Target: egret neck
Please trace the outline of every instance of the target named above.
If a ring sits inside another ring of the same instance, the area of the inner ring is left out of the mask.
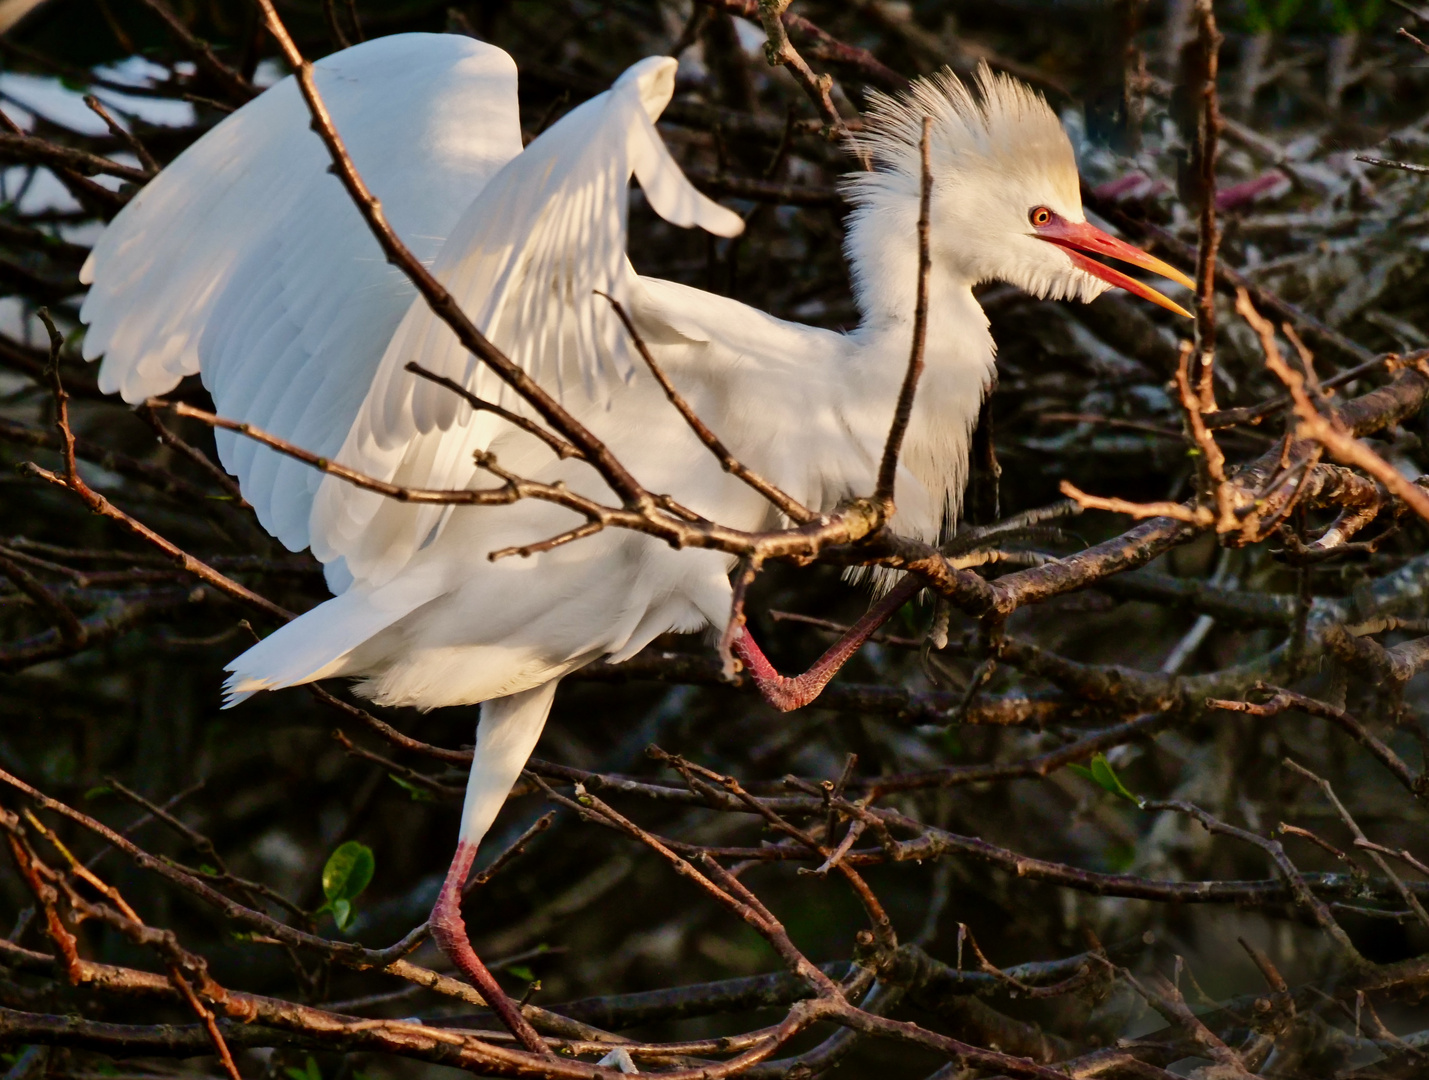
[[[966,479],[969,440],[982,403],[995,378],[995,347],[986,315],[972,293],[973,282],[935,261],[929,273],[927,331],[923,355],[924,365],[900,461],[919,484],[896,486],[894,528],[900,533],[935,543],[948,521],[955,520]],[[858,347],[859,364],[871,397],[887,401],[890,421],[912,347],[914,301],[904,299],[903,282],[868,274],[857,292],[864,319],[851,336]],[[908,262],[916,269],[916,248],[908,253]]]

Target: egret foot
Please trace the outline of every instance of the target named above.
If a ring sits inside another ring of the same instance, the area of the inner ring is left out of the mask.
[[[461,912],[462,892],[476,853],[476,845],[464,841],[459,843],[429,920],[431,936],[462,973],[466,975],[502,1022],[528,1051],[544,1057],[554,1057],[553,1053],[503,990],[471,946]]]
[[[824,687],[866,640],[922,588],[921,581],[910,575],[874,606],[832,646],[802,675],[786,678],[774,668],[746,628],[732,644],[733,652],[743,663],[766,701],[780,711],[792,711],[810,703],[818,697]]]

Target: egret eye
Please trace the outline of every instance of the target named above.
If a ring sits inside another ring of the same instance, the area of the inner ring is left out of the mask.
[[[1039,206],[1032,209],[1029,213],[1029,219],[1032,225],[1038,227],[1045,226],[1051,222],[1053,215],[1052,211],[1048,208],[1044,206]]]

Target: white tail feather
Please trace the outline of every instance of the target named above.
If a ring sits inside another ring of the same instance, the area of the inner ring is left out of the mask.
[[[225,683],[225,708],[231,707],[257,691],[289,687],[340,674],[342,659],[354,649],[440,594],[445,586],[438,574],[413,574],[376,589],[353,588],[293,620],[231,661],[225,669],[232,673]]]

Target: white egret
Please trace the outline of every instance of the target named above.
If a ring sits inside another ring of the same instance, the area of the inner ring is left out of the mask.
[[[719,467],[640,364],[604,293],[620,301],[669,379],[738,458],[816,510],[871,489],[909,354],[917,281],[922,125],[931,117],[931,263],[925,363],[896,484],[895,530],[934,542],[962,496],[971,430],[994,371],[994,344],[972,286],[1001,279],[1039,296],[1092,299],[1113,284],[1180,312],[1164,295],[1088,257],[1106,255],[1190,285],[1185,275],[1085,222],[1072,149],[1053,111],[1023,84],[981,71],[975,95],[950,74],[919,81],[903,98],[876,97],[854,149],[873,167],[844,181],[852,206],[846,242],[862,322],[848,335],[785,322],[731,299],[636,274],[626,257],[628,185],[633,173],[654,210],[670,222],[732,237],[742,221],[689,185],[653,127],[674,89],[675,60],[648,58],[522,149],[514,63],[501,49],[459,36],[408,34],[367,42],[316,63],[316,83],[355,162],[397,231],[496,345],[550,390],[652,491],[665,491],[706,518],[749,531],[778,524],[769,502]],[[482,483],[474,453],[492,452],[506,470],[601,499],[607,491],[593,468],[406,370],[413,361],[517,412],[524,406],[462,347],[382,253],[335,177],[291,77],[222,121],[138,194],[101,236],[84,268],[85,357],[104,357],[99,385],[136,404],[199,372],[220,412],[380,479],[416,487],[453,489]],[[407,505],[358,488],[221,430],[217,448],[265,527],[292,550],[312,547],[335,594],[230,663],[229,705],[257,692],[337,677],[357,678],[357,693],[394,707],[483,703],[456,853],[430,922],[436,938],[486,993],[495,985],[468,945],[458,902],[477,847],[538,740],[560,678],[597,658],[628,659],[659,634],[723,624],[731,609],[730,558],[614,529],[522,559],[487,560],[487,553],[560,533],[579,523],[571,511],[542,502],[475,508]],[[736,644],[763,685],[777,679],[747,634]]]

